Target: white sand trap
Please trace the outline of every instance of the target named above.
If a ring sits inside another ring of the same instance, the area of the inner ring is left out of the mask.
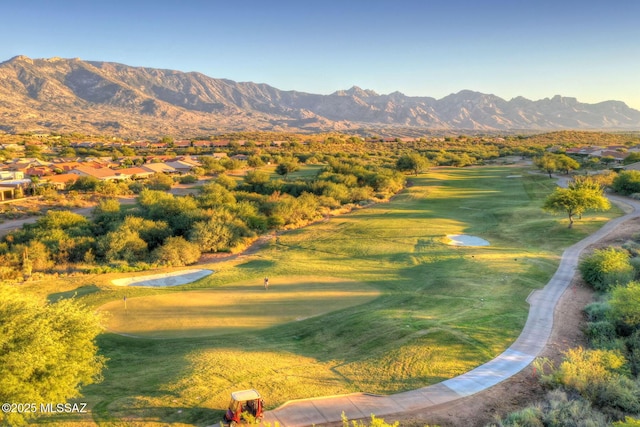
[[[449,240],[448,244],[458,246],[489,246],[490,244],[489,242],[479,237],[467,235],[446,235]]]
[[[523,176],[521,175],[510,175],[506,176],[506,178],[520,178]]]
[[[115,279],[110,282],[117,286],[129,286],[152,287],[162,287],[177,286],[193,282],[209,275],[213,273],[213,270],[200,269],[196,270],[184,270],[171,273],[167,273],[119,279]]]

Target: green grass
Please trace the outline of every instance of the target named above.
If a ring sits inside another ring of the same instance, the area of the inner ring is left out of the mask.
[[[100,310],[107,313],[107,327],[111,331],[132,336],[154,338],[172,338],[210,336],[251,331],[268,328],[275,325],[297,321],[366,302],[378,296],[380,292],[365,284],[342,279],[297,277],[271,277],[269,290],[265,290],[263,284],[255,280],[227,285],[214,289],[136,297],[113,301],[101,306]]]
[[[564,218],[551,216],[541,211],[542,198],[553,189],[553,181],[512,167],[437,169],[412,179],[413,185],[392,200],[282,235],[257,254],[218,264],[201,266],[216,273],[195,283],[168,289],[117,289],[107,283],[116,275],[87,277],[30,286],[42,295],[78,292],[82,301],[92,306],[121,303],[125,292],[130,299],[186,298],[184,290],[197,291],[202,295],[229,292],[229,286],[252,283],[259,287],[264,276],[296,284],[300,276],[311,276],[319,280],[341,279],[348,290],[376,289],[381,295],[357,305],[329,302],[322,293],[302,303],[320,307],[315,316],[289,322],[279,310],[273,312],[272,326],[239,332],[175,339],[135,339],[106,333],[100,337],[100,350],[110,359],[103,383],[84,388],[85,398],[95,409],[94,418],[101,424],[120,419],[142,419],[144,426],[183,422],[187,425],[209,425],[219,421],[231,391],[255,387],[262,392],[270,409],[290,399],[359,391],[391,393],[432,384],[467,371],[487,361],[506,349],[520,333],[528,314],[527,294],[544,286],[557,267],[562,250],[600,227],[606,220],[620,214],[619,210],[585,217],[570,231]],[[455,247],[444,244],[446,234],[473,234],[490,241],[491,247]],[[522,178],[506,178],[521,173]]]

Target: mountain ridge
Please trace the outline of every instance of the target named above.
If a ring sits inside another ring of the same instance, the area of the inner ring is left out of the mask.
[[[73,132],[142,136],[170,134],[186,136],[206,133],[249,130],[312,132],[341,131],[362,132],[393,128],[403,128],[415,131],[460,131],[497,132],[515,130],[543,131],[568,129],[587,130],[640,130],[640,111],[631,108],[621,101],[605,101],[594,104],[581,103],[576,98],[557,95],[535,101],[520,96],[507,100],[494,95],[464,89],[439,99],[426,96],[407,96],[397,91],[386,95],[356,86],[324,95],[291,90],[284,91],[263,83],[243,82],[209,77],[202,73],[130,66],[113,62],[91,61],[58,58],[32,59],[25,56],[17,56],[0,63],[0,130],[15,133],[27,131]]]

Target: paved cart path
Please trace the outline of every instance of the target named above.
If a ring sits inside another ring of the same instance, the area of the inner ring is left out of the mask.
[[[343,412],[350,419],[368,418],[372,413],[379,417],[385,417],[399,413],[426,409],[453,401],[485,390],[513,376],[529,365],[542,351],[550,337],[553,326],[555,306],[571,282],[576,272],[580,255],[584,249],[605,237],[624,221],[640,217],[640,201],[614,196],[608,196],[612,201],[629,207],[626,214],[609,222],[596,232],[568,248],[563,253],[560,264],[555,274],[544,288],[531,293],[527,299],[531,307],[526,324],[517,340],[506,350],[494,359],[464,374],[437,384],[410,391],[384,396],[361,393],[291,401],[265,414],[264,421],[274,427],[276,422],[283,427],[320,426],[327,423],[339,422]]]

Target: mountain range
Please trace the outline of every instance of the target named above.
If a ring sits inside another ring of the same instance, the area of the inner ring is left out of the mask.
[[[10,133],[41,132],[100,134],[140,137],[171,135],[186,137],[236,131],[261,130],[311,133],[329,131],[371,133],[397,132],[412,133],[469,131],[473,132],[538,131],[565,129],[621,130],[640,130],[640,112],[619,101],[608,101],[592,104],[578,102],[575,98],[559,96],[534,101],[521,97],[508,100],[492,95],[466,90],[441,98],[407,96],[399,92],[384,95],[356,87],[326,95],[280,90],[269,85],[212,78],[201,73],[128,66],[116,63],[57,58],[33,59],[23,56],[17,56],[0,64],[0,130]]]

